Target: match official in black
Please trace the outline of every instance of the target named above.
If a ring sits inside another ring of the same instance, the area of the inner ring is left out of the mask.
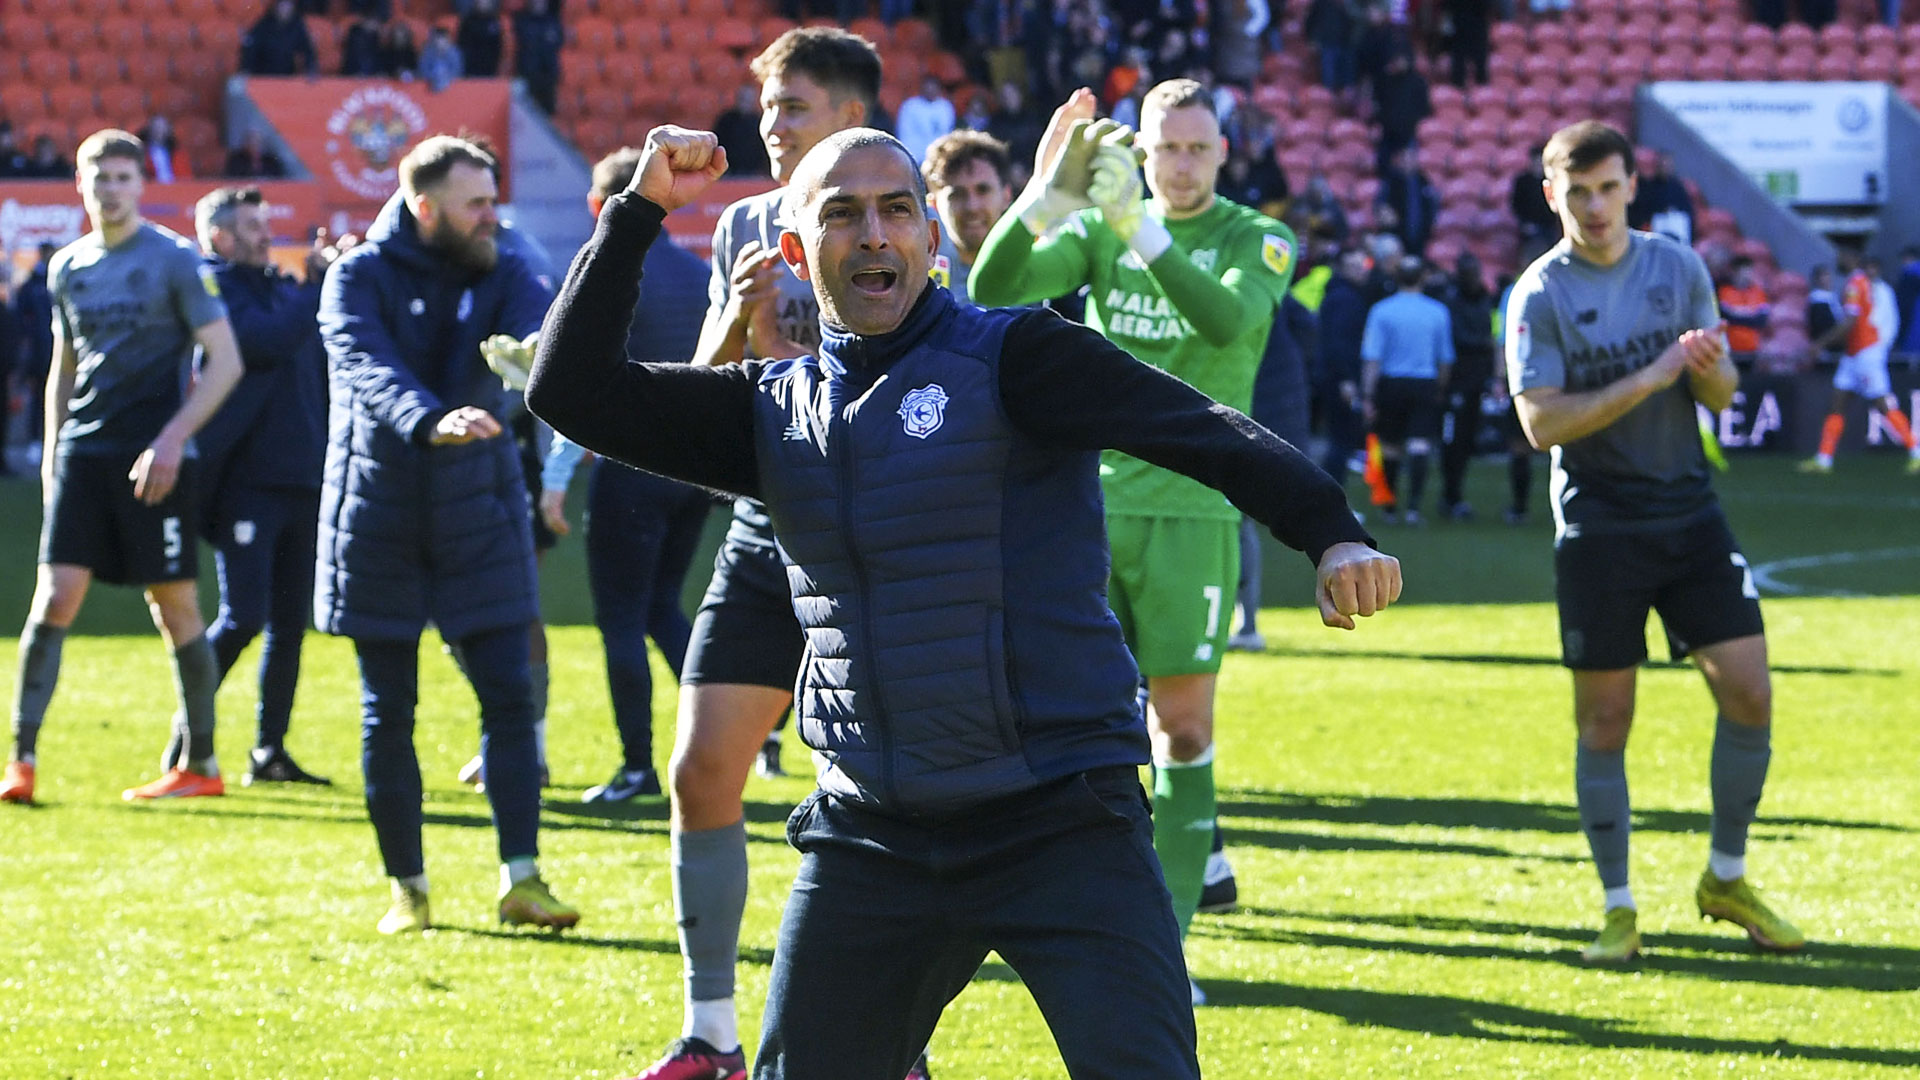
[[[643,258],[668,212],[692,200],[726,169],[713,134],[666,127],[652,132],[632,186],[609,202],[542,332],[527,403],[563,434],[620,461],[764,501],[775,524],[806,646],[795,700],[799,734],[824,760],[818,788],[788,819],[787,837],[804,854],[777,947],[755,1076],[762,1080],[896,1080],[916,1060],[943,1010],[993,949],[1026,981],[1075,1077],[1197,1079],[1194,1022],[1177,924],[1156,857],[1138,768],[1149,760],[1146,727],[1134,700],[1140,677],[1106,602],[1107,551],[1097,473],[1099,449],[1112,446],[1224,489],[1245,511],[1318,561],[1322,619],[1342,628],[1390,603],[1401,589],[1398,562],[1373,551],[1332,481],[1272,433],[1052,312],[963,306],[927,276],[940,239],[915,162],[895,138],[863,127],[828,135],[798,166],[787,187],[781,256],[814,289],[823,329],[820,356],[713,367],[629,363],[624,351]],[[1080,124],[1065,157],[1085,171],[1095,150]]]

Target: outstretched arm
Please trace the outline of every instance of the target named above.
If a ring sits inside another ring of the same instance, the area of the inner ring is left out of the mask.
[[[541,333],[526,392],[528,407],[562,434],[589,449],[633,466],[718,490],[751,495],[759,490],[753,445],[752,396],[757,367],[732,365],[717,368],[629,362],[625,353],[645,253],[659,233],[666,213],[694,198],[725,170],[725,156],[710,133],[662,126],[651,133],[631,187],[605,204],[593,237],[575,259]]]
[[[1045,443],[1082,449],[1114,448],[1207,484],[1271,530],[1283,543],[1305,552],[1318,568],[1323,622],[1351,629],[1353,615],[1370,615],[1398,598],[1401,583],[1397,561],[1371,550],[1372,541],[1353,516],[1340,487],[1295,448],[1238,411],[1210,399],[1169,374],[1139,361],[1093,332],[1045,311],[1026,316],[1007,331],[1000,373],[1001,396],[1010,420],[1024,433]]]

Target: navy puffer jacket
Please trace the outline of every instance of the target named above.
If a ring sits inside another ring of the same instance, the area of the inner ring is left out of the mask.
[[[521,338],[540,329],[551,295],[524,259],[503,243],[496,267],[482,274],[457,266],[423,244],[414,217],[398,195],[386,205],[364,243],[337,261],[327,273],[318,316],[329,359],[330,407],[314,606],[316,626],[324,632],[377,640],[406,640],[432,621],[448,639],[529,622],[538,611],[527,490],[512,439],[500,437],[447,447],[427,447],[427,435],[442,416],[460,406],[480,406],[505,423],[516,404],[480,358],[479,342],[499,332]]]

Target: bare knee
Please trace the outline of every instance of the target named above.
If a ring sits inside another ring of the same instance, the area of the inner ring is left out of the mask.
[[[1750,727],[1765,727],[1770,725],[1772,701],[1770,679],[1763,676],[1756,680],[1742,680],[1734,684],[1720,686],[1716,695],[1721,714],[1734,723]]]
[[[1213,743],[1213,693],[1215,677],[1211,675],[1154,678],[1150,682],[1150,732],[1155,756],[1162,760],[1191,761],[1201,756]]]

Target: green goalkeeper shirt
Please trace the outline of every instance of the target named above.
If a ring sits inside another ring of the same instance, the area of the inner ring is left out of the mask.
[[[984,244],[969,281],[975,304],[998,306],[1026,304],[1090,287],[1086,316],[1091,327],[1139,359],[1171,373],[1217,401],[1246,413],[1250,407],[1254,379],[1293,270],[1295,237],[1286,226],[1250,208],[1216,196],[1213,206],[1195,217],[1164,221],[1174,244],[1147,266],[1106,226],[1098,209],[1081,210],[1046,238],[1037,240],[1015,214],[1004,215]],[[1103,452],[1101,475],[1108,514],[1238,521],[1239,514],[1220,493],[1194,480],[1113,450]]]

